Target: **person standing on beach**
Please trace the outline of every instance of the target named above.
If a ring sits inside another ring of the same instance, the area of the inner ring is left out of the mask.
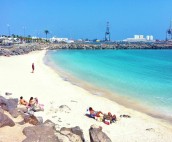
[[[34,73],[34,69],[35,69],[34,63],[32,63],[32,73]]]

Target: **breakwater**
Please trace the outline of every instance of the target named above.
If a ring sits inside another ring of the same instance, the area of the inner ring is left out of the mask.
[[[172,49],[172,42],[159,42],[149,43],[141,42],[137,43],[123,42],[117,42],[113,43],[34,43],[16,44],[8,46],[0,46],[0,56],[8,56],[17,55],[26,54],[32,51],[40,50],[45,49],[51,50],[62,49],[89,49],[93,50],[106,49],[113,49],[117,50],[122,49]]]
[[[164,42],[160,43],[162,42],[148,43],[126,43],[120,42],[122,43],[118,42],[120,43],[86,43],[88,44],[83,43],[79,43],[65,44],[54,44],[50,46],[49,45],[49,49],[172,49],[172,42]]]

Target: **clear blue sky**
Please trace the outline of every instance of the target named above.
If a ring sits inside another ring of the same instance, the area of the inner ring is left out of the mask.
[[[110,23],[111,40],[120,40],[124,39],[128,37],[133,37],[134,34],[153,35],[157,39],[165,39],[165,32],[169,26],[172,18],[172,0],[15,0],[0,0],[0,35],[4,34],[8,35],[8,28],[7,24],[11,25],[10,26],[10,33],[13,34],[24,35],[24,30],[26,35],[37,36],[45,37],[44,30],[49,30],[51,34],[48,35],[48,37],[56,36],[57,37],[65,37],[77,39],[82,38],[97,39],[103,39],[106,28],[106,22],[109,21]]]

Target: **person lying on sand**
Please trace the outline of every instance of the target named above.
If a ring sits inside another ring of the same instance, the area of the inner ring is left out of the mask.
[[[89,107],[87,116],[88,116],[95,119],[95,117],[100,117],[100,116],[104,114],[100,111],[96,111],[92,109],[94,108],[90,107]]]
[[[98,121],[103,122],[108,125],[111,123],[116,121],[116,115],[112,115],[109,111],[108,114],[104,114],[100,111],[94,111],[92,107],[88,107],[90,108],[87,110],[87,114],[86,114],[88,117],[96,119]]]
[[[19,104],[27,106],[28,104],[28,102],[24,100],[22,96],[20,98]]]
[[[105,124],[106,120],[109,120],[110,122],[111,123],[116,121],[116,115],[112,115],[109,111],[108,114],[104,114],[103,121]]]

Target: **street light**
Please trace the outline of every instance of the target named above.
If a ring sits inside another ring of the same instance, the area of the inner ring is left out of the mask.
[[[10,38],[10,26],[11,25],[7,24],[8,32]]]
[[[23,30],[23,35],[25,38],[25,31],[26,27],[24,25]]]

